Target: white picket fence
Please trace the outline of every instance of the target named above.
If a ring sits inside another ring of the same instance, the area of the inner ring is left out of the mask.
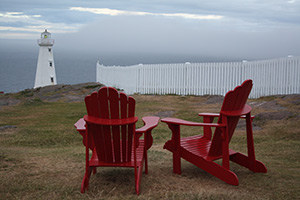
[[[143,94],[166,94],[189,95],[225,95],[227,91],[231,90],[236,86],[240,84],[247,79],[252,79],[254,84],[249,98],[257,98],[263,96],[286,94],[300,94],[300,56],[297,57],[290,57],[267,60],[243,62],[198,63],[172,64],[149,64],[145,65],[141,64],[132,66],[104,66],[97,62],[97,75],[96,80],[104,85],[116,87],[122,89],[128,94],[138,93]]]

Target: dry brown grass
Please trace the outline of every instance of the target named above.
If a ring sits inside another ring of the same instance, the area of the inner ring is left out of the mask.
[[[299,186],[300,182],[300,110],[299,96],[287,98],[282,96],[248,100],[253,107],[253,114],[260,116],[255,122],[257,128],[254,133],[256,153],[256,158],[267,164],[268,174],[255,174],[240,166],[232,163],[230,168],[239,176],[240,186],[232,186],[223,182],[191,164],[182,160],[182,175],[172,174],[172,154],[162,148],[164,143],[172,136],[166,125],[162,123],[153,131],[154,143],[149,152],[149,175],[142,174],[141,195],[135,196],[133,170],[116,168],[98,168],[97,174],[92,175],[89,192],[80,194],[80,186],[84,172],[84,149],[81,136],[77,134],[73,126],[74,122],[86,112],[83,103],[42,103],[4,107],[0,112],[0,127],[6,125],[14,125],[18,128],[0,130],[0,199],[295,199],[300,198]],[[136,112],[139,118],[146,115],[157,115],[179,117],[187,120],[202,121],[197,116],[197,112],[218,112],[220,108],[220,100],[214,103],[206,104],[211,97],[175,96],[135,95],[137,102]],[[245,132],[241,125],[232,140],[231,147],[246,153],[246,143]],[[289,111],[291,115],[280,120],[270,120],[262,118],[261,113]],[[196,128],[185,128],[183,135],[190,135],[202,131]],[[143,125],[140,121],[138,126]]]

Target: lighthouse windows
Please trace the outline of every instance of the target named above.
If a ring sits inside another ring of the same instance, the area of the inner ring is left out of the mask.
[[[51,83],[54,83],[54,77],[50,77],[51,81]]]
[[[48,51],[51,52],[51,48],[48,48]]]
[[[53,65],[51,61],[49,63],[50,68],[51,67],[53,66]]]

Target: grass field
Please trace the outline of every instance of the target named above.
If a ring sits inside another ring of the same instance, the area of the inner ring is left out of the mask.
[[[89,192],[80,194],[80,186],[84,174],[85,158],[85,149],[82,143],[82,138],[76,131],[73,124],[86,113],[84,102],[44,102],[39,99],[23,100],[20,104],[13,106],[5,106],[0,109],[0,127],[7,127],[0,130],[0,199],[300,199],[300,100],[299,96],[285,96],[271,97],[249,100],[248,102],[253,108],[253,114],[258,116],[254,122],[254,135],[256,158],[265,163],[269,172],[265,174],[254,173],[232,162],[231,168],[237,175],[239,179],[239,186],[232,186],[225,183],[182,159],[182,175],[176,175],[172,173],[172,154],[162,148],[164,143],[171,137],[171,133],[165,124],[161,123],[153,132],[154,143],[149,152],[149,174],[142,177],[141,192],[139,196],[135,195],[133,170],[120,168],[98,168],[97,174],[92,175]],[[200,97],[190,96],[177,96],[133,95],[137,102],[136,115],[140,118],[149,115],[164,117],[172,116],[188,120],[201,121],[197,116],[197,112],[218,112],[221,105],[219,100],[208,102],[215,97],[207,96]],[[231,142],[231,148],[246,153],[246,143],[245,130],[242,123],[237,130]],[[182,128],[184,136],[201,133],[202,130],[195,128]],[[143,124],[139,120],[138,127]]]

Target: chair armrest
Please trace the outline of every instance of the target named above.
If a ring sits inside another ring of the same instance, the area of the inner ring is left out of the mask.
[[[86,124],[83,118],[82,118],[78,120],[74,125],[77,130],[77,131],[82,132],[80,131],[85,131],[86,130],[85,125]]]
[[[84,119],[85,118],[82,118],[78,120],[74,125],[77,130],[83,138],[83,143],[85,147],[87,143],[86,138],[86,126],[85,128],[86,123]],[[89,139],[89,143],[88,146],[92,151],[94,147],[94,143],[93,140]]]
[[[152,146],[153,142],[153,138],[151,133],[152,129],[156,127],[158,124],[160,118],[159,117],[149,116],[147,117],[143,117],[142,119],[144,123],[144,126],[138,129],[136,129],[136,134],[140,136],[137,137],[141,137],[142,135],[142,133],[144,133],[144,137],[145,147],[144,147],[146,151]]]
[[[148,117],[143,117],[142,119],[144,123],[144,126],[138,129],[136,129],[136,133],[144,133],[150,130],[151,130],[157,126],[160,118],[158,117],[150,116],[146,116]]]
[[[168,124],[180,125],[193,126],[200,126],[217,127],[223,127],[227,126],[225,124],[211,123],[204,123],[192,122],[180,119],[174,118],[165,118],[160,121],[167,123]]]
[[[120,119],[106,119],[94,117],[86,115],[85,114],[84,119],[85,121],[89,123],[97,124],[102,125],[108,125],[113,126],[126,125],[135,123],[139,120],[137,119],[139,118],[135,117]]]
[[[250,113],[252,109],[250,106],[246,104],[243,108],[239,110],[229,111],[221,111],[221,114],[228,116],[243,116]]]
[[[198,113],[198,116],[205,117],[218,117],[221,115],[218,113]],[[241,115],[240,118],[245,119],[246,117],[246,115]],[[254,115],[251,115],[251,116],[252,121],[255,117]]]
[[[239,116],[241,117],[239,118],[246,119],[246,115],[241,115],[243,116]],[[251,120],[252,120],[256,117],[254,115],[251,115]]]
[[[218,117],[221,115],[218,113],[198,113],[198,116],[209,117]]]

